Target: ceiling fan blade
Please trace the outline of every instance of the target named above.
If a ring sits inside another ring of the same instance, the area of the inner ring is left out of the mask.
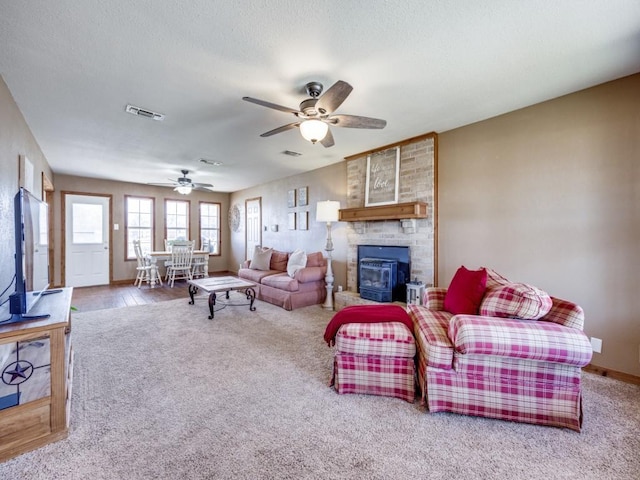
[[[297,122],[289,124],[288,124],[264,133],[259,136],[263,137],[266,137],[274,135],[291,129],[299,126],[301,122]]]
[[[340,127],[370,129],[381,129],[385,127],[387,122],[384,120],[374,118],[359,116],[338,114],[336,115],[332,115],[327,121],[333,125]]]
[[[154,186],[169,187],[173,187],[177,185],[179,185],[175,182],[171,183],[147,183],[147,185]]]
[[[327,133],[323,139],[319,142],[326,148],[332,147],[335,144],[333,136],[330,129],[327,132]]]
[[[341,105],[354,88],[346,82],[339,80],[324,93],[321,96],[314,107],[319,111],[321,115],[329,114],[336,110]]]
[[[196,184],[193,186],[193,190],[204,191],[211,192],[213,187],[213,185],[207,184]]]
[[[299,111],[291,108],[279,105],[269,102],[257,99],[250,97],[243,97],[242,100],[252,103],[269,108],[297,115]]]

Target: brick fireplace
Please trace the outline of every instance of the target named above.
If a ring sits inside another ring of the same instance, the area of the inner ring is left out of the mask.
[[[422,219],[354,221],[348,223],[347,236],[349,246],[347,256],[347,291],[357,292],[358,272],[358,245],[408,246],[410,251],[411,264],[410,279],[422,281],[427,287],[435,284],[435,231],[434,227],[435,189],[435,175],[437,140],[436,134],[427,134],[383,149],[400,147],[399,194],[398,203],[419,201],[427,203],[427,218]],[[367,161],[368,152],[347,158],[347,208],[364,207]]]

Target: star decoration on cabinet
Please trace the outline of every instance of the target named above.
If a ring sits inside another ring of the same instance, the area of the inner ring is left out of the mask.
[[[27,361],[21,360],[8,366],[3,373],[3,381],[8,385],[16,385],[28,380],[31,375],[33,371],[33,365]],[[10,376],[10,380],[5,379]],[[9,368],[13,367],[13,369]]]

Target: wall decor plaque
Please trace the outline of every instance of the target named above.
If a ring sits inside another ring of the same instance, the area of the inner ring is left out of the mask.
[[[240,227],[241,219],[241,214],[239,206],[235,203],[230,209],[228,214],[229,228],[234,232],[238,232]]]
[[[299,212],[298,217],[298,230],[308,230],[308,213],[309,212],[305,211],[303,212]]]
[[[306,187],[300,187],[298,190],[298,205],[301,206],[307,206],[308,204],[308,187],[304,186]]]
[[[394,204],[398,203],[399,185],[400,151],[400,146],[383,151],[374,153],[367,156],[366,184],[365,189],[365,206],[372,206]]]
[[[288,208],[292,208],[296,206],[296,189],[293,189],[288,191],[287,198],[287,204]]]

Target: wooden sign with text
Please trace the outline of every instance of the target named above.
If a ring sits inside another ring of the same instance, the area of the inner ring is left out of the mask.
[[[366,185],[365,190],[365,206],[385,205],[398,203],[399,179],[400,155],[400,147],[394,148],[372,154],[367,157]]]

